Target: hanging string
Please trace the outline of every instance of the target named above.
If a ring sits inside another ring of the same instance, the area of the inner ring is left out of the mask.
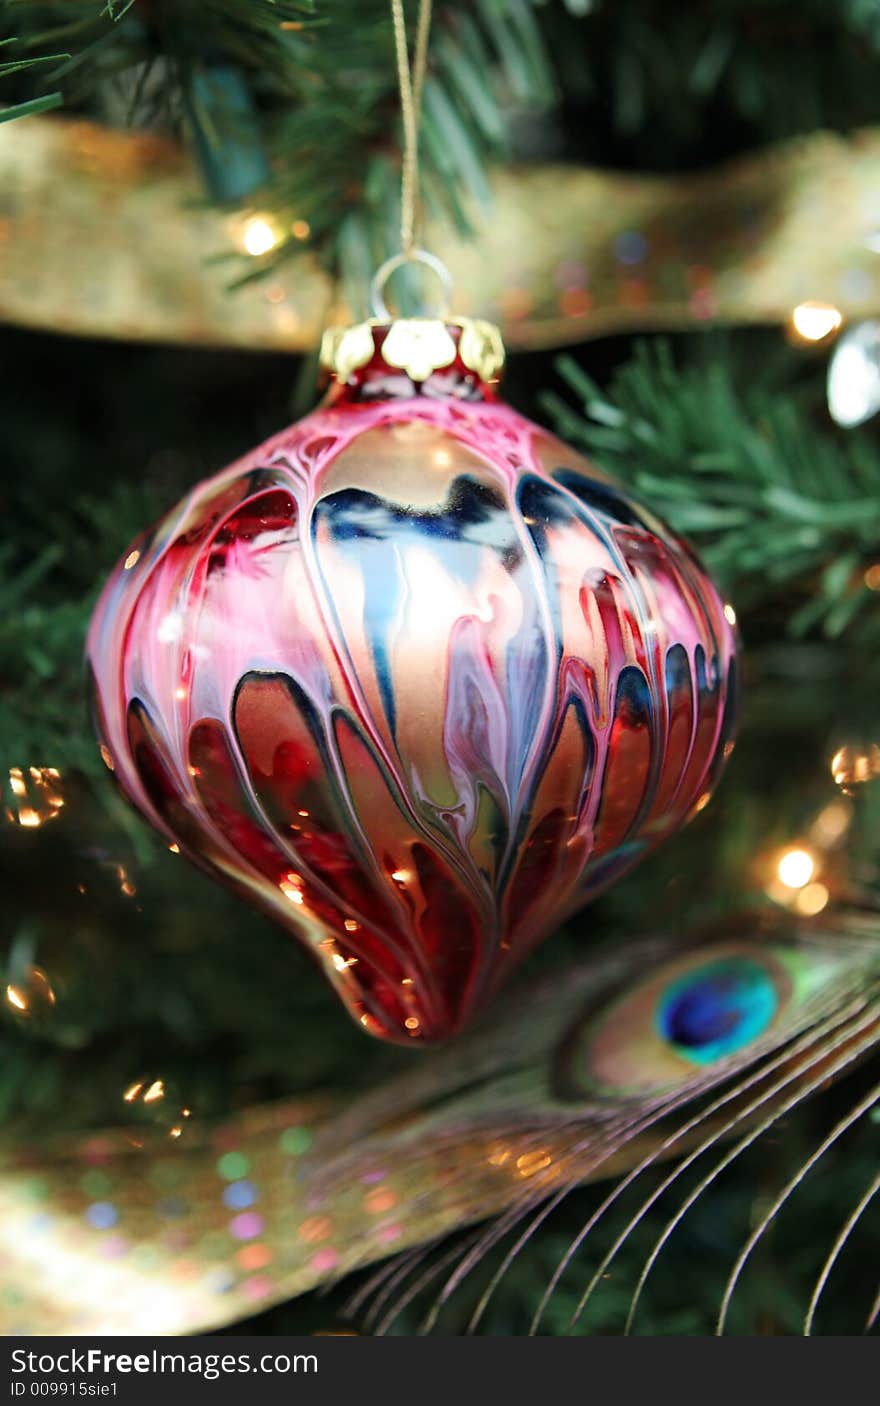
[[[401,190],[400,251],[384,262],[374,276],[371,286],[371,305],[376,319],[387,320],[391,317],[384,296],[384,289],[391,275],[405,264],[418,263],[433,271],[441,285],[441,302],[432,309],[432,317],[442,317],[448,309],[451,295],[451,280],[445,265],[433,255],[415,246],[415,236],[419,191],[418,141],[423,91],[426,72],[432,0],[419,0],[414,49],[411,63],[404,12],[404,0],[391,0],[391,4],[403,129],[403,146],[401,164]]]
[[[391,0],[403,127],[403,150],[401,168],[401,220],[400,227],[401,251],[406,258],[411,257],[414,247],[414,234],[419,181],[418,160],[418,139],[431,17],[432,0],[420,0],[413,60],[410,65],[403,0]]]

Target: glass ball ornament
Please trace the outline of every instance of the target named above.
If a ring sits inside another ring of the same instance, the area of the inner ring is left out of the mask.
[[[576,452],[496,398],[503,351],[496,329],[482,322],[411,319],[371,322],[326,335],[322,356],[331,384],[320,407],[193,491],[127,552],[107,583],[92,619],[87,645],[102,754],[125,793],[169,842],[281,923],[312,950],[349,1011],[370,1033],[408,1044],[449,1038],[488,1001],[525,955],[585,902],[631,867],[706,803],[732,743],[736,695],[734,618],[689,547]]]

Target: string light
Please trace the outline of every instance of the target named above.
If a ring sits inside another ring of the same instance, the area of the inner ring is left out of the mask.
[[[829,890],[826,885],[818,881],[809,883],[798,892],[794,902],[794,906],[797,912],[804,916],[815,916],[827,906],[830,896]]]
[[[880,775],[880,745],[873,742],[867,745],[847,744],[838,749],[831,759],[830,768],[834,781],[845,792],[856,786],[863,785]]]
[[[816,861],[813,855],[805,849],[792,847],[783,852],[777,863],[777,877],[784,887],[795,890],[805,887],[813,877],[816,871]]]
[[[812,917],[824,910],[831,900],[832,890],[840,887],[843,880],[843,859],[840,854],[853,823],[854,809],[850,800],[838,796],[820,809],[800,839],[782,849],[768,855],[763,865],[765,893],[776,903],[806,917]],[[823,873],[827,868],[833,877]]]
[[[843,322],[843,316],[840,310],[833,305],[819,300],[807,300],[797,305],[792,311],[790,325],[792,332],[797,339],[809,343],[821,342],[839,330]]]
[[[240,250],[252,257],[261,257],[272,251],[281,241],[281,235],[276,225],[265,214],[254,214],[246,217],[233,227],[233,236]]]

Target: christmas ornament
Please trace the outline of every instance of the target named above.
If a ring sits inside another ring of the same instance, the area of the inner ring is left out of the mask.
[[[827,381],[827,397],[830,415],[843,428],[853,428],[866,422],[880,411],[880,322],[869,320],[854,326],[844,332],[837,341],[829,363]]]
[[[139,1138],[139,1124],[76,1137],[43,1135],[38,1146],[0,1144],[0,1218],[5,1229],[0,1334],[108,1334],[205,1332],[486,1218],[502,1216],[501,1228],[582,1182],[630,1175],[638,1208],[653,1191],[657,1162],[691,1154],[695,1136],[704,1146],[706,1175],[759,1121],[769,1133],[789,1110],[877,1047],[878,943],[874,920],[841,915],[823,927],[768,920],[739,919],[689,945],[644,936],[614,951],[607,948],[510,996],[481,1028],[353,1098],[341,1089],[317,1098],[244,1109],[213,1127],[194,1115],[181,1138]],[[358,1327],[380,1333],[395,1315],[406,1281],[364,1317],[370,1285],[361,1279]],[[154,1079],[120,1087],[120,1108],[159,1103]],[[772,1160],[780,1186],[788,1177],[778,1144]],[[497,1232],[490,1220],[479,1243],[485,1251]],[[391,1259],[387,1273],[404,1276],[403,1261]],[[662,1222],[677,1204],[663,1199]],[[678,1191],[679,1204],[691,1191],[687,1179]],[[729,1268],[728,1236],[720,1250]]]
[[[484,323],[421,318],[366,323],[327,335],[323,355],[333,383],[323,406],[195,490],[126,554],[101,596],[87,640],[104,756],[129,798],[182,851],[264,908],[311,947],[349,1009],[368,1030],[391,1039],[432,1041],[450,1035],[487,1000],[522,957],[581,904],[635,863],[707,800],[732,741],[735,639],[717,591],[686,546],[569,448],[495,398],[503,351],[496,330]]]
[[[326,333],[321,359],[333,385],[322,407],[200,487],[128,554],[101,595],[88,638],[103,752],[129,797],[183,851],[265,908],[311,948],[353,1015],[374,1034],[403,1042],[440,1040],[458,1031],[526,954],[589,897],[628,868],[708,799],[732,732],[734,637],[718,594],[687,548],[569,449],[495,399],[504,353],[498,329],[480,320],[390,316],[383,295],[393,273],[426,265],[450,293],[446,267],[414,244],[418,183],[418,117],[427,53],[431,0],[421,0],[411,67],[402,0],[391,0],[402,113],[401,251],[385,262],[373,281],[374,320]]]

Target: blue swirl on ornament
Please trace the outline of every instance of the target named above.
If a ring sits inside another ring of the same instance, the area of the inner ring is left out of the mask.
[[[565,488],[587,507],[618,523],[647,530],[652,530],[639,512],[632,499],[625,497],[611,485],[596,479],[589,479],[573,470],[559,469],[554,475],[555,480]]]

